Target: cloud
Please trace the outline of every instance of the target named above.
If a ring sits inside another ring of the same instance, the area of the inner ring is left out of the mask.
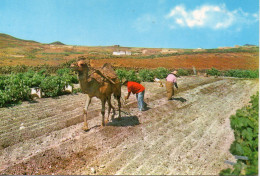
[[[250,14],[245,12],[241,9],[240,8],[232,11],[229,11],[224,4],[221,5],[203,5],[192,10],[187,10],[184,5],[178,5],[173,8],[166,16],[166,19],[170,20],[169,24],[171,28],[175,28],[179,26],[183,27],[196,28],[209,28],[217,30],[218,29],[225,29],[235,25],[240,26],[245,24],[249,24],[258,21],[259,16],[258,13]]]

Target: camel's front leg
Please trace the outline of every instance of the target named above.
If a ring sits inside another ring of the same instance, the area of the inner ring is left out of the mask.
[[[121,105],[120,96],[118,97],[117,98],[119,111],[119,114],[118,119],[121,119]]]
[[[89,106],[91,102],[91,97],[90,99],[89,95],[87,95],[87,99],[86,102],[84,110],[83,108],[83,113],[84,125],[82,129],[85,131],[88,131],[87,114],[87,111]]]
[[[105,126],[106,125],[105,120],[105,109],[106,99],[102,99],[101,102],[102,100],[102,108],[101,112],[102,116],[102,126]]]

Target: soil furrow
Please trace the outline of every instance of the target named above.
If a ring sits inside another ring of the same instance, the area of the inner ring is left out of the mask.
[[[41,99],[35,103],[24,103],[16,107],[8,108],[1,108],[2,121],[0,141],[11,139],[13,145],[0,147],[0,174],[57,174],[61,175],[72,174],[90,175],[99,174],[158,174],[162,175],[169,174],[201,174],[205,175],[218,174],[220,170],[228,167],[223,160],[234,160],[228,150],[233,138],[233,134],[229,124],[229,116],[235,113],[235,110],[249,103],[250,97],[259,89],[258,80],[191,76],[179,78],[178,83],[180,88],[176,92],[174,101],[166,101],[165,87],[161,88],[157,83],[142,83],[146,88],[145,99],[150,109],[143,112],[138,111],[136,97],[132,95],[122,109],[122,120],[110,120],[108,126],[101,127],[100,101],[94,98],[89,108],[88,119],[90,130],[86,132],[82,131],[82,111],[85,101],[84,94],[62,96],[56,99]],[[123,95],[126,95],[126,88],[122,87]],[[27,130],[28,135],[23,134],[21,130]],[[20,130],[14,128],[21,128],[21,122],[25,128]],[[117,102],[112,98],[113,103],[117,106]],[[49,114],[49,117],[44,117],[44,114]],[[30,114],[26,120],[26,114]]]

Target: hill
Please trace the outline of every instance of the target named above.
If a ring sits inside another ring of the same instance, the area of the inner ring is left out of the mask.
[[[29,40],[22,40],[6,34],[0,34],[0,66],[28,65],[33,66],[46,64],[55,66],[69,61],[75,59],[79,56],[83,55],[92,59],[92,63],[95,66],[99,66],[104,63],[111,63],[114,67],[127,68],[155,68],[159,67],[192,69],[194,67],[197,69],[205,69],[214,67],[214,68],[223,70],[232,69],[258,69],[259,65],[259,47],[250,45],[230,47],[224,47],[216,49],[187,49],[165,48],[152,48],[130,47],[123,47],[119,45],[109,46],[76,46],[66,45],[59,41],[54,42],[50,44],[44,44]],[[118,53],[130,53],[130,55],[112,55],[115,51]]]
[[[59,41],[56,41],[49,44],[54,45],[66,45],[64,44],[63,43]]]
[[[25,46],[31,44],[38,44],[38,42],[31,40],[25,40],[17,38],[14,37],[6,34],[0,33],[0,48],[12,47]]]

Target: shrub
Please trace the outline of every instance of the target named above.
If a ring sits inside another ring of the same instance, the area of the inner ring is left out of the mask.
[[[126,80],[131,81],[137,82],[140,83],[141,81],[138,77],[135,71],[136,70],[130,70],[127,72],[126,79]]]
[[[40,86],[42,80],[48,75],[44,74],[45,72],[45,70],[41,70],[40,72],[35,72],[31,70],[29,70],[29,71],[23,74],[22,78],[27,86],[32,87],[39,87],[39,84]]]
[[[78,82],[78,80],[76,74],[72,73],[72,70],[68,68],[64,68],[62,69],[58,69],[56,73],[57,73],[57,75],[61,77],[62,80],[66,82],[66,85],[70,84],[71,85],[73,84],[71,83],[77,84]]]
[[[69,85],[73,86],[73,83],[78,83],[78,81],[75,74],[72,74],[70,69],[66,68],[62,69],[57,70],[57,75],[55,76],[49,76],[44,78],[41,82],[39,86],[45,94],[46,97],[51,97],[58,96],[64,94],[64,88]]]
[[[4,90],[5,84],[5,80],[9,78],[6,76],[1,75],[0,78],[0,90]]]
[[[116,72],[117,75],[121,82],[122,82],[123,79],[126,79],[127,74],[127,70],[125,69],[117,69]]]
[[[182,69],[178,69],[178,75],[181,76],[188,76],[189,74],[188,70]]]
[[[146,69],[143,69],[139,71],[139,76],[141,80],[141,81],[152,82],[154,81],[154,74],[155,76],[154,71]]]
[[[259,76],[259,70],[228,70],[224,72],[224,76],[232,77],[245,78],[258,78]]]
[[[64,92],[64,88],[66,84],[66,83],[59,78],[61,77],[55,76],[50,76],[48,77],[47,77],[43,80],[42,81],[40,85],[40,87],[45,94],[46,97],[52,97],[60,95],[62,95],[63,90]]]
[[[167,75],[171,72],[169,70],[163,67],[158,67],[154,72],[155,77],[159,79],[162,79],[167,77]]]
[[[230,148],[230,152],[234,155],[244,156],[248,157],[248,160],[244,160],[238,159],[236,164],[234,165],[234,169],[227,169],[221,171],[220,175],[257,175],[258,173],[258,127],[259,105],[259,91],[257,94],[251,97],[251,102],[250,100],[251,105],[243,108],[237,111],[235,115],[231,116],[231,126],[234,131],[235,139]]]
[[[137,76],[136,72],[134,70],[130,70],[128,71],[125,69],[118,69],[117,68],[116,73],[121,82],[124,80],[122,79],[125,79],[129,81],[139,82],[140,84],[140,80]]]
[[[214,68],[210,69],[212,70],[207,70],[207,74],[213,76],[220,76],[221,74],[222,73],[218,70]]]
[[[14,73],[8,76],[0,76],[0,107],[7,106],[10,104],[16,103],[24,100],[28,100],[31,98],[30,93],[30,87],[40,87],[45,94],[46,97],[52,97],[61,95],[65,94],[64,87],[68,85],[72,85],[78,82],[76,75],[71,73],[70,69],[61,69],[57,71],[57,76],[51,76],[48,74],[46,74],[46,69],[43,69],[38,72],[31,70],[27,71],[29,72],[14,74]]]
[[[0,95],[0,107],[2,107],[11,104],[16,103],[23,100],[28,100],[30,97],[30,89],[28,85],[26,85],[26,83],[27,81],[23,79],[23,75],[21,74],[12,74],[8,76],[10,77],[1,77],[0,86],[1,86]]]

